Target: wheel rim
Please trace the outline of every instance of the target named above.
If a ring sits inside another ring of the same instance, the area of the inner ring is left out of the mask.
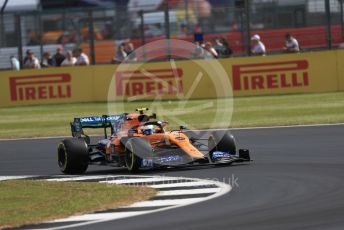
[[[61,143],[58,148],[58,163],[59,167],[63,170],[65,170],[66,166],[67,157],[67,153],[65,148],[63,144]]]
[[[128,148],[127,150],[126,159],[126,164],[128,169],[131,170],[133,167],[133,163],[134,159],[132,151],[131,152]]]

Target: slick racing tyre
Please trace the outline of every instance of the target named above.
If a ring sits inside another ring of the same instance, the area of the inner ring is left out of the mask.
[[[142,158],[149,157],[147,156],[152,156],[152,148],[148,141],[142,138],[132,138],[127,141],[125,145],[126,151],[125,161],[128,171],[133,173],[138,172],[141,166]]]
[[[74,138],[70,138],[72,139],[66,139],[61,142],[58,146],[58,164],[61,171],[65,174],[82,174],[87,170],[89,161],[89,154],[87,145],[84,139]]]
[[[209,155],[211,162],[214,162],[213,154],[215,151],[226,152],[232,155],[236,155],[236,145],[234,136],[228,131],[215,131],[210,134],[210,135],[208,139],[208,143]]]

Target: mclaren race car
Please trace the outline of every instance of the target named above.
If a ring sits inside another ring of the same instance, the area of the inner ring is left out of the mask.
[[[117,115],[108,115],[78,118],[74,118],[74,121],[70,123],[73,138],[64,139],[58,146],[58,164],[61,171],[66,174],[81,174],[85,172],[90,164],[107,165],[111,165],[117,167],[125,167],[131,172],[135,172],[146,169],[194,165],[209,164],[219,165],[250,161],[249,151],[246,149],[240,149],[237,154],[235,140],[232,134],[228,131],[214,131],[210,133],[209,138],[205,139],[198,139],[194,137],[189,137],[185,127],[181,126],[178,130],[167,131],[167,126],[168,122],[157,120],[154,113],[150,115],[145,114],[146,108],[136,109],[137,113],[125,113]],[[104,129],[104,137],[94,144],[91,144],[90,137],[84,133],[84,128],[100,128]],[[108,136],[109,131],[112,133]]]

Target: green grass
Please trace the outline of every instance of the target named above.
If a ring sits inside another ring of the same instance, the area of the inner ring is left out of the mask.
[[[190,129],[199,128],[240,127],[265,126],[324,123],[333,123],[344,122],[344,92],[338,92],[336,93],[309,94],[270,96],[242,97],[234,99],[234,103],[229,99],[207,100],[173,101],[151,102],[101,103],[83,103],[50,105],[30,106],[26,106],[11,108],[0,108],[0,138],[32,137],[43,136],[49,136],[70,135],[69,122],[75,117],[95,115],[100,115],[109,113],[134,112],[135,108],[140,107],[150,107],[152,112],[157,112],[159,119],[170,121],[170,126],[175,128],[179,125],[188,125]]]
[[[59,218],[67,217],[71,215],[85,213],[128,205],[135,202],[147,199],[155,195],[155,190],[150,188],[140,187],[135,187],[111,185],[99,183],[85,182],[54,182],[25,180],[0,181],[0,229],[6,226],[14,227],[29,224],[39,223],[43,221],[51,220]]]
[[[327,123],[339,123],[344,122],[344,92],[339,92],[337,93],[315,94],[294,95],[274,96],[243,98],[236,99],[234,114],[232,123],[234,127],[259,126],[290,125],[312,124]]]

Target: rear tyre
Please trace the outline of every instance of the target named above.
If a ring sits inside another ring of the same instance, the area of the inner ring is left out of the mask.
[[[235,155],[236,153],[236,145],[234,136],[228,131],[215,131],[210,134],[210,135],[208,139],[208,145],[210,161],[213,162],[213,153],[216,151],[227,152],[230,154]]]
[[[87,170],[89,161],[89,154],[87,145],[84,139],[74,138],[70,139],[66,139],[61,142],[58,146],[58,164],[61,171],[65,174],[82,174]]]
[[[148,141],[142,138],[131,138],[126,142],[125,146],[126,150],[126,154],[125,161],[128,171],[134,173],[138,172],[141,166],[142,158],[149,157],[147,156],[152,156],[152,148]]]

